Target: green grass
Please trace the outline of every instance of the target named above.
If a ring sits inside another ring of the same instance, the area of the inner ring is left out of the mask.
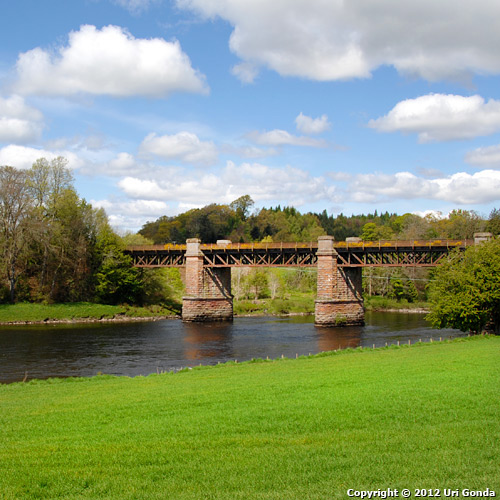
[[[276,315],[281,315],[303,313],[310,314],[314,314],[314,304],[315,296],[310,293],[304,293],[297,292],[290,294],[283,298],[251,300],[234,300],[233,308],[236,315],[263,315],[267,314]]]
[[[379,296],[364,296],[364,306],[366,310],[377,310],[400,309],[424,309],[428,310],[430,307],[430,303],[423,301],[409,302],[405,299],[398,301],[395,299]]]
[[[146,308],[121,305],[107,305],[82,302],[80,303],[54,304],[18,303],[16,304],[0,304],[0,323],[13,322],[19,321],[26,322],[39,322],[49,320],[67,320],[90,319],[110,318],[123,316],[128,317],[144,317],[172,315],[175,313],[171,310],[157,306],[153,306]]]
[[[371,490],[381,488],[445,488],[494,489],[500,494],[498,467],[500,460],[500,337],[485,337],[414,346],[317,355],[309,358],[229,364],[132,379],[104,376],[87,379],[50,380],[0,386],[0,498],[9,499],[328,499],[347,498],[346,489]]]
[[[250,300],[243,299],[239,300],[234,299],[234,313],[237,315],[263,315],[268,314],[275,315],[296,313],[314,314],[315,302],[315,295],[311,293],[292,292],[288,294],[285,298]],[[409,309],[414,310],[428,310],[430,306],[428,302],[409,302],[405,300],[398,301],[387,297],[375,296],[364,296],[364,306],[366,310],[405,310]]]

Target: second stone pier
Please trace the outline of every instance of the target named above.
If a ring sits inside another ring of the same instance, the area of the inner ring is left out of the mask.
[[[315,324],[319,326],[337,326],[364,325],[364,311],[362,295],[362,267],[355,268],[339,267],[337,261],[338,255],[333,244],[334,238],[330,236],[323,236],[318,239],[317,264],[317,297],[315,303]]]
[[[227,267],[216,267],[208,268],[203,265],[204,260],[199,239],[187,239],[186,244],[186,260],[185,283],[186,294],[183,298],[182,315],[182,320],[190,322],[197,321],[201,322],[220,321],[233,321],[233,298],[231,294],[231,269]]]

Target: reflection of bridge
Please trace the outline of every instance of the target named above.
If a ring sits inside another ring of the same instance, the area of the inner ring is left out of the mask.
[[[216,244],[201,244],[198,239],[188,239],[186,245],[160,245],[128,248],[127,253],[131,256],[135,267],[186,267],[186,295],[183,299],[183,321],[196,321],[231,320],[233,313],[231,287],[231,267],[316,267],[318,271],[317,298],[315,302],[315,320],[318,325],[337,325],[362,324],[364,320],[361,273],[363,267],[435,267],[453,248],[463,249],[474,244],[474,240],[426,240],[362,242],[358,241],[334,242],[333,237],[325,236],[319,238],[317,243],[266,243],[236,244],[222,239]]]

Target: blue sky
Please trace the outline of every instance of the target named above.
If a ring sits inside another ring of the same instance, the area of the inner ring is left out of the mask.
[[[37,158],[66,157],[73,171],[78,192],[95,206],[104,207],[113,225],[121,231],[138,229],[147,221],[210,203],[228,203],[245,194],[251,195],[257,206],[292,205],[300,210],[350,214],[383,211],[406,213],[447,212],[457,208],[473,210],[486,217],[500,202],[500,3],[489,0],[462,0],[459,10],[453,0],[382,1],[296,0],[19,0],[2,3],[0,22],[0,164],[28,169]]]

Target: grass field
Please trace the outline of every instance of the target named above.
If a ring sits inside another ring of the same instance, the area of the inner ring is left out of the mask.
[[[79,303],[55,304],[20,303],[14,304],[0,304],[0,323],[17,322],[17,321],[28,322],[38,322],[50,320],[62,320],[95,319],[119,317],[147,317],[175,315],[174,311],[158,306],[147,307],[149,308],[115,305],[108,305],[83,302]]]
[[[314,314],[314,305],[315,296],[311,293],[305,293],[297,291],[288,294],[286,298],[265,299],[253,300],[234,300],[234,313],[237,315],[273,315],[300,314]]]
[[[419,310],[428,310],[430,307],[430,303],[425,301],[409,302],[405,299],[399,301],[395,299],[381,296],[364,296],[364,304],[365,310],[406,310],[410,309]]]
[[[235,363],[131,379],[102,376],[89,379],[52,380],[0,385],[0,499],[328,499],[345,498],[348,487],[358,490],[423,488],[442,489],[493,489],[500,496],[500,337],[481,337],[440,343],[319,355],[295,360]]]

